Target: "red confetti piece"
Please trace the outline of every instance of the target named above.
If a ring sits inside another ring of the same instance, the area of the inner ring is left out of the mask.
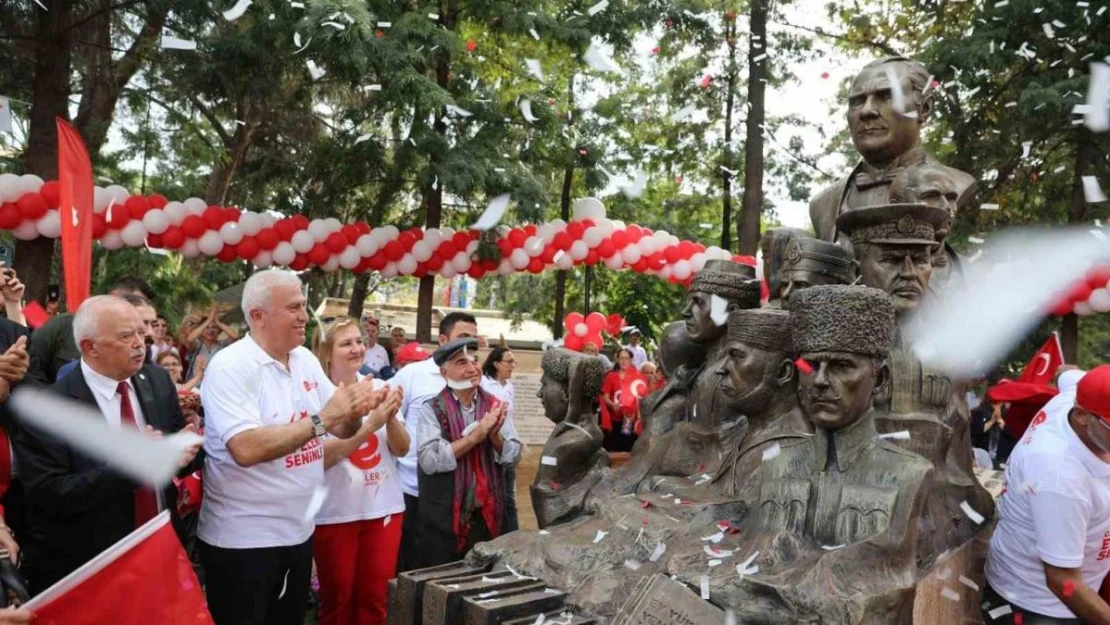
[[[675,177],[675,182],[680,185],[684,183],[684,177],[680,175]]]
[[[668,28],[670,28],[674,26],[673,20],[668,19],[668,20],[665,21],[665,26]]]
[[[932,82],[932,87],[935,88],[939,87],[941,84],[939,81],[934,79]]]
[[[802,373],[806,375],[811,375],[814,371],[813,367],[803,358],[798,358],[795,362],[795,364]]]
[[[578,150],[579,155],[585,157],[583,156],[587,156],[588,152],[588,150],[584,148]]]
[[[657,46],[652,49],[652,54],[655,55],[659,54],[661,49]]]
[[[709,88],[712,78],[710,75],[706,75],[701,79],[700,83],[700,87],[704,89]]]
[[[469,40],[468,40],[466,45],[468,50],[468,51],[473,52],[475,51],[477,47],[477,43],[475,40],[471,39]]]
[[[652,504],[650,502],[645,500],[646,501],[641,501],[641,507],[645,509],[649,508]]]
[[[694,471],[699,473],[704,471],[706,467],[705,463],[701,463],[697,465],[696,470],[697,471]]]
[[[1074,593],[1074,582],[1071,580],[1066,580],[1063,585],[1062,594],[1064,598],[1070,598]]]
[[[728,10],[725,14],[725,16],[727,20],[731,21],[735,20],[737,15],[735,11],[731,10]]]
[[[649,518],[645,516],[645,517],[642,518],[642,523],[645,527],[646,526],[649,524]]]
[[[827,72],[822,72],[820,76],[823,79],[828,79],[830,76],[829,72],[825,71]]]
[[[559,484],[559,483],[553,480],[551,481],[550,482],[550,487],[554,490],[559,490],[560,485]]]
[[[1024,620],[1023,619],[1023,613],[1015,611],[1012,619],[1013,625],[1023,625]]]
[[[378,29],[375,34],[377,38],[384,38],[385,34],[383,30],[379,29]]]

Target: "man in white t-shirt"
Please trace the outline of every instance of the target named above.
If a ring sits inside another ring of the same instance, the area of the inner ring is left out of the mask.
[[[440,393],[447,383],[434,359],[429,358],[404,367],[388,382],[403,389],[404,397],[401,409],[410,438],[410,446],[407,454],[397,460],[405,502],[405,511],[402,538],[397,567],[398,572],[409,570],[416,562],[416,534],[418,511],[418,458],[419,440],[417,435],[418,413],[423,404]],[[475,316],[462,312],[451,312],[440,321],[438,341],[440,346],[457,339],[477,337],[478,333]]]
[[[991,540],[986,570],[987,585],[983,594],[983,611],[986,623],[1014,623],[1018,612],[1025,625],[1068,623],[1095,625],[1110,625],[1110,606],[1097,593],[1110,568],[1110,364],[1089,371],[1077,384],[1075,403],[1064,418],[1049,418],[1044,409],[1037,414],[1011,456],[1005,474],[1005,488],[998,507],[998,523]]]
[[[633,357],[633,365],[638,371],[648,360],[647,353],[643,346],[640,344],[641,336],[640,330],[635,328],[631,330],[629,339],[630,343],[625,348],[631,352]]]
[[[365,328],[367,336],[366,343],[367,350],[362,363],[369,369],[368,375],[375,377],[379,377],[379,372],[390,364],[389,352],[378,342],[379,324],[379,320],[371,315],[365,318]]]
[[[326,432],[345,439],[357,433],[363,415],[373,407],[372,380],[335,389],[313,354],[302,346],[308,317],[299,277],[291,272],[273,269],[254,273],[243,288],[242,308],[250,330],[249,335],[219,351],[208,365],[202,399],[206,415],[204,493],[197,535],[206,576],[208,605],[216,625],[301,625],[306,611],[311,570],[314,511],[308,508],[324,478],[322,437]]]

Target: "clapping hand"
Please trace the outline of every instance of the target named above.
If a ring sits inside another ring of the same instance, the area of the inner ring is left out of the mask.
[[[380,393],[374,390],[372,380],[366,379],[354,384],[341,384],[321,411],[319,416],[327,431],[331,433],[358,420],[376,408],[384,398],[384,393]]]
[[[484,440],[494,433],[498,432],[504,420],[506,408],[504,403],[499,403],[485,414],[480,421],[476,431],[481,440]]]
[[[20,382],[26,374],[29,366],[29,357],[26,346],[27,339],[26,336],[20,336],[0,357],[0,376],[10,384],[14,384]]]
[[[399,387],[382,387],[379,392],[381,393],[382,399],[378,405],[371,411],[370,416],[367,422],[371,432],[376,431],[388,422],[397,416],[403,397],[403,390]]]
[[[22,303],[25,287],[18,277],[14,269],[5,267],[4,263],[0,263],[0,293],[2,293],[5,302],[13,303],[18,305]]]

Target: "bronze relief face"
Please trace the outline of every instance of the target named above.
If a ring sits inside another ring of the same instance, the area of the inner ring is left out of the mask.
[[[905,65],[899,62],[892,62],[865,68],[854,80],[849,91],[848,123],[854,145],[867,162],[880,167],[912,149],[919,144],[919,128],[925,113],[919,105],[920,94],[916,92]],[[905,99],[906,115],[897,111],[893,103],[893,87],[890,83],[886,72],[887,68],[893,70]]]
[[[715,324],[711,316],[711,294],[701,291],[690,291],[687,305],[683,311],[686,329],[691,341],[704,344],[713,342],[721,337],[726,331],[725,327]]]
[[[802,355],[813,369],[813,373],[800,376],[799,387],[800,402],[804,411],[817,429],[836,430],[854,423],[870,410],[877,381],[876,369],[872,357],[844,352],[823,352]]]
[[[872,287],[882,289],[892,297],[898,315],[916,309],[927,288],[932,271],[932,250],[930,246],[914,244],[900,245],[870,243],[857,247],[856,251],[859,256],[860,271],[863,283]]]
[[[756,348],[735,339],[725,345],[724,358],[720,359],[713,373],[722,377],[718,389],[722,394],[730,412],[744,414],[763,409],[779,386],[775,382],[778,371],[777,365],[783,361],[783,355]]]
[[[569,399],[566,383],[554,379],[545,373],[541,376],[540,385],[537,395],[544,407],[546,416],[552,421],[557,423],[562,421],[567,415],[569,407]]]

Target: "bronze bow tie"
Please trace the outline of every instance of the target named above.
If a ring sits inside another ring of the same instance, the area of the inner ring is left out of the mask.
[[[882,185],[891,185],[895,175],[894,172],[880,172],[873,174],[860,171],[854,178],[854,183],[857,188],[861,190],[865,190]]]

